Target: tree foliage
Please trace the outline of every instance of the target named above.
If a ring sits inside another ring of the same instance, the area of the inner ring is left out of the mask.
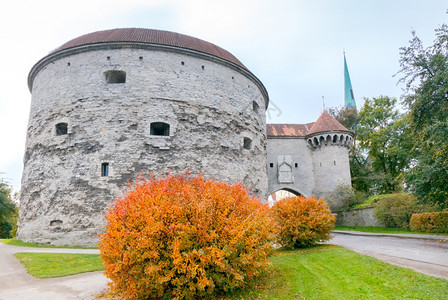
[[[408,117],[400,113],[397,108],[397,99],[385,96],[382,96],[377,98],[365,99],[364,105],[360,112],[360,124],[357,131],[358,142],[361,148],[366,150],[373,171],[375,175],[371,177],[375,193],[388,193],[402,190],[403,176],[404,171],[408,168],[411,159],[409,152],[412,146],[412,142],[408,135],[409,127]]]
[[[356,141],[355,145],[351,149],[349,155],[352,180],[352,185],[356,191],[371,194],[388,193],[402,190],[403,184],[403,173],[408,167],[411,159],[409,153],[411,146],[411,141],[408,134],[409,128],[408,116],[400,113],[397,107],[397,99],[385,96],[381,96],[377,98],[366,99],[359,113],[353,108],[332,109],[328,112],[334,116],[340,123],[355,133]]]
[[[442,208],[448,207],[448,144],[448,119],[448,26],[444,23],[436,32],[436,38],[433,45],[426,48],[414,32],[409,46],[401,48],[400,72],[403,76],[399,81],[405,83],[406,91],[404,102],[409,109],[410,129],[414,143],[413,153],[416,159],[414,166],[407,177],[409,184],[414,192],[423,202],[435,204]]]
[[[9,238],[13,236],[16,227],[17,217],[17,208],[12,199],[12,189],[4,180],[0,180],[0,238]]]
[[[344,107],[338,108],[329,108],[327,112],[348,129],[353,132],[355,132],[359,125],[360,119],[359,113],[357,112],[356,107],[350,108],[349,108],[345,106]]]

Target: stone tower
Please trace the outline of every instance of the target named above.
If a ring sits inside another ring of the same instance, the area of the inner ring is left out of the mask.
[[[227,182],[240,182],[247,186],[252,194],[265,198],[267,193],[266,148],[266,127],[265,112],[269,99],[265,87],[240,61],[227,51],[215,45],[192,37],[165,31],[132,28],[108,30],[92,33],[71,40],[37,62],[30,71],[28,82],[32,97],[23,170],[18,236],[20,240],[59,245],[66,244],[83,246],[94,245],[105,224],[104,213],[115,197],[120,196],[123,188],[141,174],[148,176],[152,171],[156,176],[168,173],[203,172],[205,177]]]
[[[348,148],[352,147],[354,141],[352,133],[326,112],[323,112],[306,136],[309,148],[311,149],[315,181],[315,187],[312,193],[318,197],[328,197],[335,189],[338,185],[351,186],[351,180]],[[342,203],[329,203],[333,211],[339,210]]]

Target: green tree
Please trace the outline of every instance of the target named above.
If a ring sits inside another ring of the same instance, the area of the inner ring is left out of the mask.
[[[409,128],[408,116],[401,114],[397,108],[397,99],[385,96],[381,96],[377,98],[366,99],[362,108],[359,114],[360,118],[360,122],[356,132],[359,145],[363,152],[366,153],[373,172],[370,176],[371,184],[374,193],[389,193],[399,191],[403,189],[404,172],[408,167],[411,159],[409,152],[412,144],[408,134]]]
[[[352,108],[349,108],[345,106],[344,107],[334,108],[328,108],[327,112],[348,129],[353,132],[356,132],[357,127],[359,126],[360,118],[359,114],[356,109],[356,107]]]
[[[414,33],[409,46],[401,48],[400,72],[403,76],[399,81],[405,83],[406,91],[404,103],[409,109],[410,130],[414,143],[413,154],[415,158],[414,165],[407,177],[407,181],[411,189],[422,202],[437,205],[441,208],[448,208],[448,144],[448,50],[448,26],[444,23],[436,32],[436,40],[430,47],[424,48],[422,41]]]
[[[17,218],[17,208],[12,199],[11,195],[12,191],[10,186],[4,181],[0,179],[0,238],[10,238],[14,234],[16,226]]]

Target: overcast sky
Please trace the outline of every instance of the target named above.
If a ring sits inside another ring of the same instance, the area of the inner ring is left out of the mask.
[[[100,30],[127,27],[137,27],[167,30],[189,35],[211,42],[231,52],[263,82],[270,96],[271,108],[266,120],[271,123],[305,123],[315,121],[323,110],[323,96],[326,107],[337,107],[343,105],[343,51],[345,50],[353,88],[358,107],[362,107],[363,99],[384,95],[398,97],[402,94],[402,86],[397,86],[398,77],[392,77],[399,69],[399,48],[408,45],[413,29],[428,47],[434,41],[434,29],[447,22],[448,1],[434,0],[343,0],[307,0],[229,0],[223,1],[201,0],[79,0],[75,1],[25,0],[3,2],[0,17],[0,38],[1,42],[0,69],[0,171],[15,190],[19,190],[30,102],[31,96],[27,87],[28,72],[37,61],[62,44],[81,35]]]

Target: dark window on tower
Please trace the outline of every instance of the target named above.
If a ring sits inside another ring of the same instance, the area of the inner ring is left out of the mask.
[[[110,71],[108,71],[104,72],[106,81],[109,84],[125,83],[126,81],[126,72],[122,71],[112,70]]]
[[[257,102],[253,101],[253,111],[257,113],[259,109],[259,106]]]
[[[166,123],[162,122],[154,122],[150,124],[150,133],[151,135],[162,136],[169,136],[170,134],[170,125]]]
[[[298,168],[298,163],[295,163],[295,168]]]
[[[50,226],[60,226],[64,223],[63,222],[62,220],[53,220],[51,221],[50,222]]]
[[[251,149],[252,141],[250,138],[246,137],[244,137],[243,142],[243,148],[246,149],[250,150]]]
[[[272,163],[270,163],[270,167],[273,168],[274,166],[274,164]]]
[[[56,131],[56,135],[66,135],[68,131],[68,124],[66,123],[57,123],[55,127]]]
[[[101,176],[108,176],[109,174],[109,163],[102,163],[101,168]]]

